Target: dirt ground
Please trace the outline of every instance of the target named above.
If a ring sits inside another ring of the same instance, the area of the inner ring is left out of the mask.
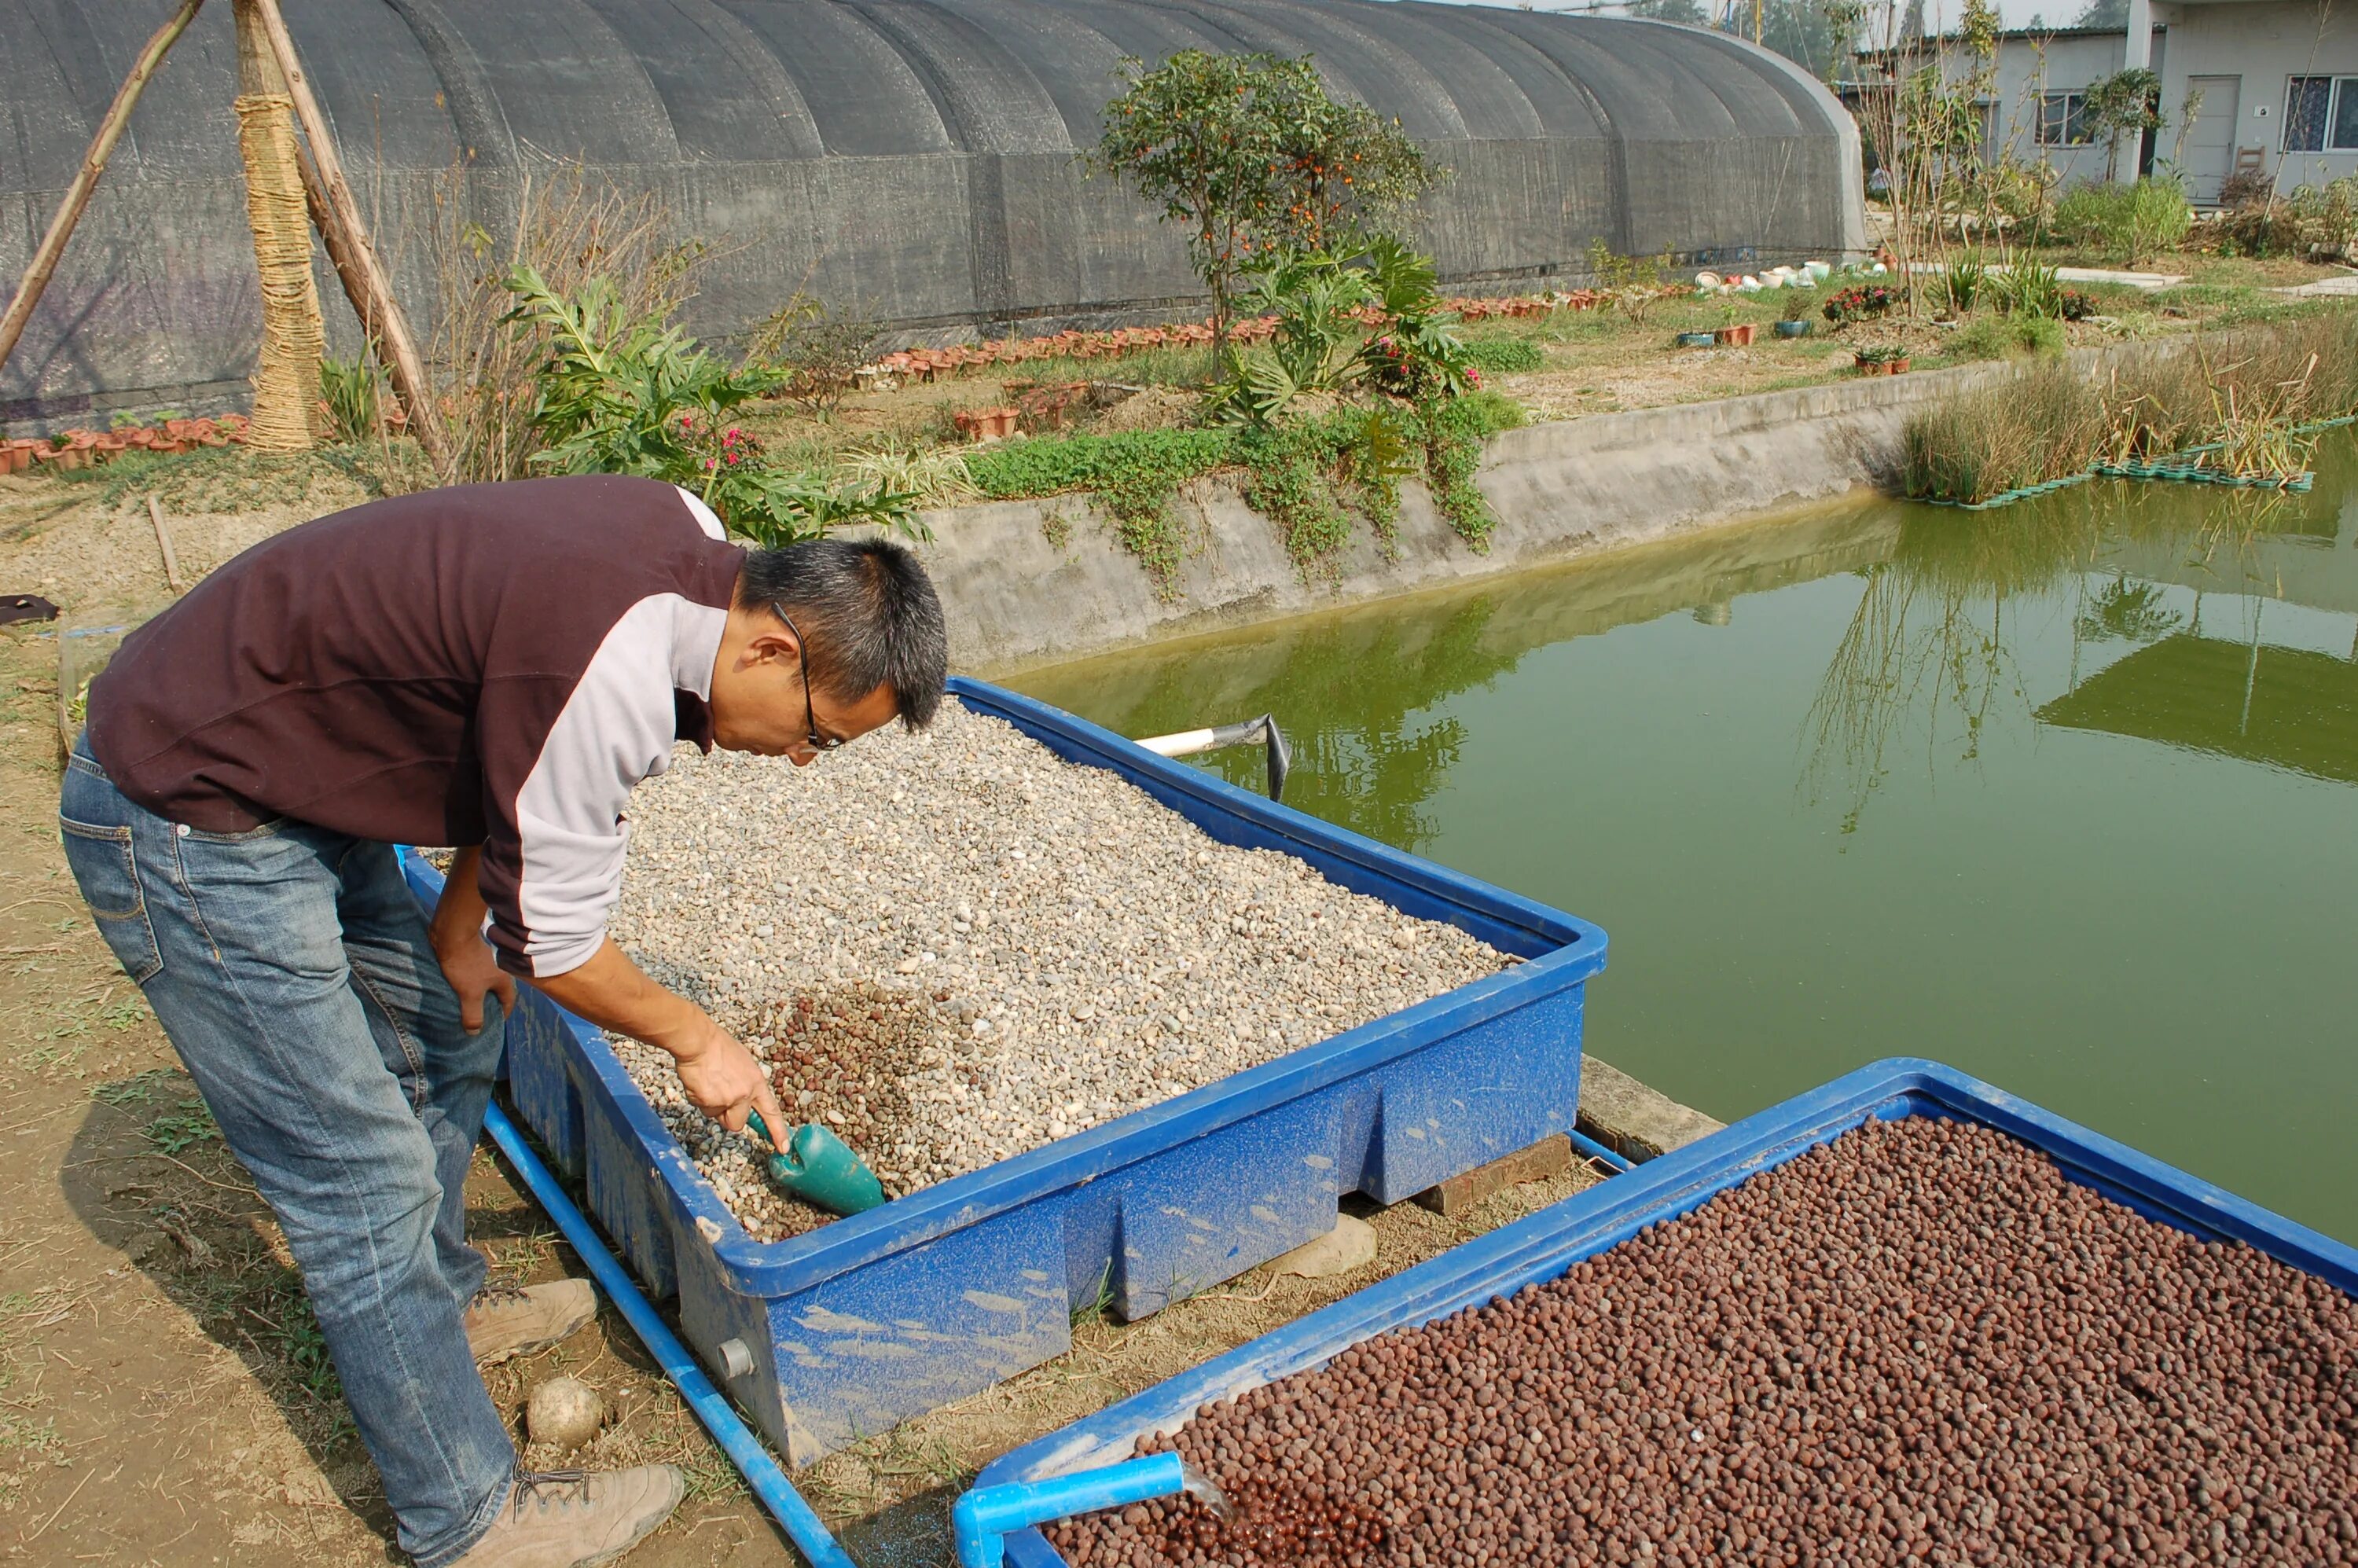
[[[400,1561],[371,1465],[353,1432],[283,1239],[215,1130],[150,1013],[91,926],[57,845],[60,673],[171,599],[143,491],[107,482],[0,478],[0,592],[38,591],[65,609],[59,622],[0,628],[0,1562],[365,1564]],[[1336,1280],[1272,1279],[1265,1269],[1136,1325],[1085,1321],[1068,1356],[803,1471],[797,1483],[864,1563],[891,1566],[947,1563],[946,1506],[979,1465],[999,1453],[1587,1184],[1578,1173],[1504,1194],[1457,1221],[1408,1205],[1371,1216],[1380,1241],[1377,1262]],[[791,1553],[612,1310],[557,1350],[492,1372],[492,1395],[516,1422],[532,1387],[562,1371],[599,1387],[618,1416],[591,1447],[573,1455],[527,1452],[535,1467],[667,1460],[687,1468],[692,1489],[677,1517],[629,1559],[635,1568],[792,1563]],[[191,580],[272,531],[362,499],[360,484],[329,462],[235,456],[196,474],[156,478],[183,577]],[[472,1231],[503,1281],[526,1281],[581,1271],[544,1217],[487,1152],[469,1178]]]

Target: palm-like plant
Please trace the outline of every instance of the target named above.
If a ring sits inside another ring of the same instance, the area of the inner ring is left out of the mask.
[[[780,386],[784,373],[762,367],[730,368],[659,317],[633,313],[609,278],[593,277],[571,298],[552,288],[535,269],[519,265],[503,280],[517,301],[502,323],[540,334],[548,349],[537,373],[531,426],[546,446],[530,460],[551,473],[625,473],[665,480],[698,493],[732,532],[771,547],[853,524],[877,524],[923,536],[915,496],[879,480],[860,489],[837,488],[814,474],[780,471],[770,464],[759,442],[728,422],[731,412]]]
[[[1456,318],[1440,308],[1432,262],[1387,234],[1327,249],[1289,249],[1272,254],[1252,273],[1251,304],[1277,320],[1268,350],[1229,351],[1225,361],[1228,376],[1213,392],[1212,409],[1224,422],[1264,426],[1274,422],[1294,398],[1310,392],[1347,392],[1372,378],[1387,391],[1406,393],[1431,383],[1459,393],[1468,384],[1466,351],[1451,329]]]

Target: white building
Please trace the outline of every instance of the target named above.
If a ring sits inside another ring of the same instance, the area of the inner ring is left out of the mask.
[[[2167,124],[2140,146],[2122,145],[2113,172],[2123,180],[2159,167],[2179,170],[2197,204],[2216,201],[2224,178],[2240,170],[2270,178],[2279,191],[2358,173],[2358,3],[2341,0],[2133,0],[2128,28],[2017,30],[2000,35],[1995,86],[1985,103],[1988,156],[2046,163],[2068,184],[2105,178],[2108,147],[2087,123],[2086,90],[2127,67],[2151,68],[2160,80],[2159,105]],[[2187,114],[2190,89],[2200,94],[2192,114]]]

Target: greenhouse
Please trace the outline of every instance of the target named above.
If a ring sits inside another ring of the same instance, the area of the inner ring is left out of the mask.
[[[522,193],[566,162],[663,202],[678,227],[719,251],[687,316],[692,331],[730,340],[799,290],[872,313],[906,341],[1199,315],[1205,304],[1175,232],[1130,191],[1087,175],[1076,151],[1093,144],[1122,58],[1158,59],[1184,48],[1313,55],[1334,88],[1397,118],[1452,173],[1422,204],[1416,229],[1455,288],[1504,293],[1580,282],[1591,243],[1710,266],[1854,251],[1864,245],[1856,130],[1832,95],[1791,62],[1723,34],[1650,21],[1370,0],[504,0],[498,5],[443,5],[427,0],[298,0],[287,18],[407,310],[430,322],[438,296],[435,235],[456,211],[494,234],[514,224]],[[243,401],[260,325],[233,103],[240,89],[230,6],[207,5],[154,81],[0,386],[0,416],[52,423],[164,405],[201,412]],[[0,90],[13,132],[0,155],[0,278],[18,275],[142,39],[171,9],[168,0],[1,0]],[[352,353],[359,332],[320,257],[331,349]]]

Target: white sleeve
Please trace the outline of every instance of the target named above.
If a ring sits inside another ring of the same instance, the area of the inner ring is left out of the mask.
[[[492,903],[491,938],[509,968],[539,979],[565,974],[587,962],[603,943],[608,917],[618,897],[629,833],[623,811],[632,790],[640,781],[667,769],[676,738],[675,667],[676,628],[681,616],[719,617],[726,612],[665,593],[641,600],[614,623],[590,660],[515,797],[514,829],[520,864],[513,910]]]

